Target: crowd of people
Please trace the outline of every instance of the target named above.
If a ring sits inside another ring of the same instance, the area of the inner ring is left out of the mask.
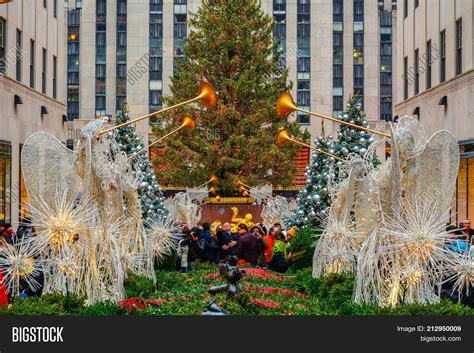
[[[283,273],[287,271],[291,264],[292,255],[290,250],[291,238],[295,236],[295,228],[286,231],[283,230],[281,224],[274,224],[268,231],[263,224],[256,224],[249,228],[246,224],[241,223],[237,225],[237,232],[233,232],[230,223],[219,225],[213,232],[209,223],[203,223],[201,227],[191,227],[185,223],[180,226],[180,238],[177,253],[176,268],[184,272],[193,270],[192,263],[196,261],[204,262],[217,263],[229,256],[235,256],[239,258],[238,264],[264,267],[277,272]]]
[[[193,271],[193,263],[198,262],[218,263],[230,256],[239,258],[238,265],[248,265],[262,267],[280,273],[285,273],[292,264],[291,240],[296,234],[295,227],[285,231],[279,223],[275,224],[268,229],[262,224],[256,224],[249,228],[245,223],[237,224],[237,231],[233,231],[230,223],[225,223],[211,230],[210,223],[203,223],[201,227],[190,227],[187,223],[179,225],[176,264],[176,269],[183,272]],[[447,225],[446,248],[455,256],[470,255],[473,244],[473,231],[470,219],[465,219],[460,222]],[[34,235],[34,230],[27,222],[23,222],[16,232],[11,224],[0,221],[0,246],[14,246],[19,241]],[[469,293],[458,293],[453,288],[453,283],[446,281],[442,286],[443,296],[457,302],[460,294],[465,304],[474,306],[473,290]],[[3,280],[2,272],[0,270],[0,305],[9,303]],[[21,296],[41,295],[41,290],[33,291],[26,286],[22,291]],[[42,272],[38,279],[39,283],[43,281]]]
[[[471,227],[471,223],[470,219],[464,219],[458,223],[448,224],[446,230],[448,235],[446,241],[446,248],[455,256],[467,256],[472,257],[473,237],[474,231]],[[443,284],[441,290],[442,297],[449,299],[454,302],[460,301],[466,305],[474,308],[474,292],[472,289],[472,283],[466,283],[461,292],[455,287],[455,279],[449,279],[450,274],[447,274],[447,279]]]

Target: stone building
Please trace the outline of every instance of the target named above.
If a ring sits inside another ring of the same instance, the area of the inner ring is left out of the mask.
[[[26,200],[26,193],[22,180],[20,168],[20,155],[22,145],[30,135],[40,130],[49,131],[65,143],[68,138],[66,124],[67,117],[66,100],[66,33],[65,16],[62,2],[58,0],[14,1],[0,5],[0,159],[0,220],[14,223],[18,221],[20,202]]]
[[[397,53],[394,58],[397,68],[394,116],[415,115],[422,122],[429,135],[440,129],[446,129],[452,132],[459,142],[461,153],[461,161],[456,196],[452,212],[459,221],[467,217],[474,219],[474,67],[473,59],[474,49],[473,27],[474,5],[473,0],[430,1],[405,0],[399,2],[396,28],[397,46]]]

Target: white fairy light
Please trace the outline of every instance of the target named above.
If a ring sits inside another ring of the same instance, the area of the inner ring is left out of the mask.
[[[40,285],[35,278],[40,272],[40,265],[36,258],[38,254],[35,248],[30,240],[22,240],[13,245],[7,244],[0,245],[0,269],[3,273],[5,285],[8,291],[11,295],[18,295],[20,291],[22,282],[24,282],[27,286],[33,290],[39,289]]]

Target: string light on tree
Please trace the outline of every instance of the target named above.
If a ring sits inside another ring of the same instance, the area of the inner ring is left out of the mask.
[[[164,197],[147,154],[142,153],[135,156],[130,162],[134,169],[134,173],[140,173],[142,180],[139,190],[143,218],[149,222],[163,218],[168,218],[169,214],[163,203]],[[144,146],[137,134],[133,125],[128,125],[117,130],[117,134],[115,138],[121,150],[129,156],[133,155],[141,150]],[[129,120],[127,106],[125,103],[116,121],[117,125],[124,123]]]
[[[313,153],[310,165],[305,173],[307,180],[305,189],[300,192],[297,197],[297,208],[289,221],[292,225],[296,225],[304,227],[309,226],[319,226],[321,218],[327,215],[330,204],[328,185],[329,180],[337,180],[339,175],[339,168],[342,162],[321,153]],[[316,138],[314,147],[330,153],[344,160],[352,153],[356,153],[362,157],[366,154],[370,145],[376,140],[367,132],[341,123],[335,141],[332,136],[324,136]],[[339,115],[339,119],[362,127],[369,128],[361,104],[356,97],[351,97],[347,105],[347,109]],[[379,163],[375,159],[373,163]]]

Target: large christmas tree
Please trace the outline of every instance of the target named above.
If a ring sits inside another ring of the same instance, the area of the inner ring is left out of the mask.
[[[131,163],[135,173],[139,173],[142,180],[139,189],[139,193],[143,219],[149,222],[168,217],[169,214],[163,203],[164,198],[147,153],[141,153],[131,160]],[[133,125],[128,125],[117,130],[116,140],[120,149],[129,156],[141,150],[144,146],[137,134]],[[116,120],[117,125],[125,122],[129,120],[127,108],[125,103],[122,110]]]
[[[328,192],[328,180],[337,180],[340,166],[342,162],[338,161],[323,154],[315,152],[306,173],[307,181],[305,188],[299,192],[297,199],[297,208],[290,221],[291,224],[301,226],[315,226],[319,225],[321,218],[325,216],[328,210],[331,201]],[[320,149],[331,153],[338,157],[345,159],[351,153],[359,154],[360,156],[364,156],[368,148],[375,140],[369,133],[349,126],[344,124],[341,124],[337,133],[338,140],[333,141],[332,136],[316,138],[315,146]],[[364,127],[368,127],[368,123],[365,119],[365,115],[361,108],[361,104],[356,97],[350,97],[346,111],[339,115],[339,119]],[[373,163],[379,163],[375,159]]]
[[[196,14],[192,15],[189,23],[191,30],[184,47],[185,61],[177,61],[171,88],[172,95],[162,99],[169,106],[195,97],[197,84],[204,79],[215,87],[219,97],[218,105],[214,110],[187,106],[163,115],[163,125],[155,129],[156,136],[160,136],[179,124],[184,114],[190,114],[196,119],[197,129],[193,131],[183,131],[163,143],[167,147],[156,162],[164,172],[159,178],[162,183],[185,186],[193,186],[206,182],[213,173],[219,178],[219,189],[236,190],[235,181],[239,179],[252,186],[267,184],[286,185],[291,183],[294,170],[293,162],[299,147],[289,144],[281,148],[276,145],[275,138],[280,128],[288,127],[293,135],[300,135],[299,126],[277,117],[275,113],[275,102],[281,93],[291,88],[287,81],[288,71],[279,67],[280,56],[276,50],[273,38],[273,19],[261,10],[259,2],[254,0],[205,0]]]

